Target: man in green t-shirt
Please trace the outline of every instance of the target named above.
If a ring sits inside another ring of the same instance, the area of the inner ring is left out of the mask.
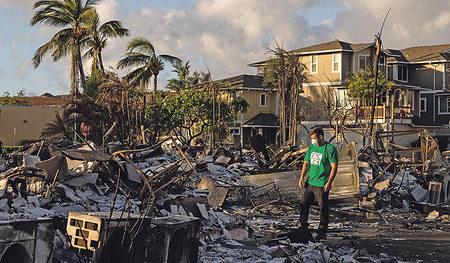
[[[311,136],[312,142],[309,146],[306,154],[299,182],[299,185],[301,189],[300,212],[300,228],[307,231],[309,225],[308,222],[309,210],[315,198],[317,199],[320,211],[320,221],[316,240],[325,239],[329,221],[329,206],[328,202],[329,192],[331,189],[333,181],[336,175],[338,164],[338,153],[336,148],[324,139],[324,131],[320,128],[314,128],[309,135]]]

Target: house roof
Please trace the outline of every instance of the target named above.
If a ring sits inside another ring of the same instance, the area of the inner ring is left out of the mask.
[[[443,52],[450,53],[450,44],[444,44],[440,45],[422,46],[411,47],[399,50],[390,50],[388,51],[400,55],[400,57],[392,58],[388,61],[392,63],[398,62],[415,63],[441,62],[446,61],[445,57],[439,53]]]
[[[271,113],[259,113],[242,125],[247,126],[276,126],[278,119],[279,118],[275,115]]]
[[[289,53],[300,54],[298,55],[304,54],[308,54],[321,53],[341,51],[346,52],[355,52],[360,50],[364,48],[370,47],[373,43],[364,43],[354,44],[342,41],[337,39],[332,41],[302,48],[289,51]],[[252,63],[247,66],[256,67],[264,65],[267,61],[261,61],[259,62]]]
[[[333,41],[332,41],[315,45],[302,48],[290,51],[290,52],[295,53],[302,53],[319,52],[323,51],[340,50],[345,50],[352,51],[352,44],[347,42],[344,42],[339,40],[335,40]],[[364,44],[359,44],[362,45]]]
[[[207,84],[216,83],[226,83],[228,82],[231,86],[239,88],[255,88],[264,89],[263,86],[263,76],[242,74],[242,75],[235,76],[223,79],[217,80],[212,82],[208,82]],[[196,85],[199,87],[204,86],[202,85],[207,83],[201,83]]]
[[[27,103],[28,101],[28,106],[35,107],[66,107],[69,102],[69,95],[62,95],[54,96],[48,93],[45,93],[44,95],[31,97],[26,97]]]

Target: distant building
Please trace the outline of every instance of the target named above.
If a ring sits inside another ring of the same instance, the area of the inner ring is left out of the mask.
[[[53,121],[55,117],[55,111],[62,115],[69,99],[65,96],[58,96],[56,97],[49,95],[37,97],[27,97],[27,101],[30,106],[0,106],[0,140],[3,142],[4,146],[18,146],[24,140],[38,140],[47,123],[49,123]]]

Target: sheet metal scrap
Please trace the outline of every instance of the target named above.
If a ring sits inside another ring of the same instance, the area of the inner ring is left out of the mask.
[[[250,200],[254,208],[256,208],[276,203],[290,203],[291,198],[287,192],[286,192],[279,186],[273,182],[251,190],[251,195]]]
[[[87,150],[62,150],[62,153],[71,159],[91,162],[96,161],[101,162],[105,162],[109,160],[110,159],[110,155],[104,153],[91,151]]]

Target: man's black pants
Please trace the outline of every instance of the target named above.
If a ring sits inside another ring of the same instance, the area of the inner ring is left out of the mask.
[[[302,227],[306,227],[310,224],[308,224],[309,211],[312,204],[316,197],[318,204],[320,211],[320,220],[319,229],[327,231],[329,220],[329,201],[328,203],[329,192],[325,192],[322,187],[313,186],[309,184],[307,187],[301,190],[302,194],[301,193],[300,208],[301,208],[300,215],[300,223]]]

